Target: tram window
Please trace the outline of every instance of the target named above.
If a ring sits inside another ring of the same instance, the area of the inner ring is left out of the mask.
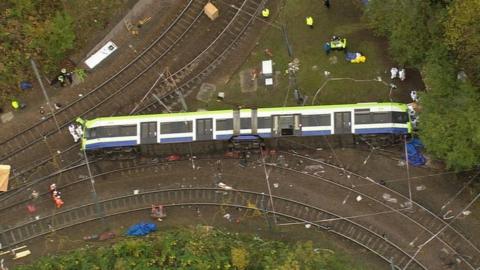
[[[87,129],[86,130],[86,131],[85,135],[87,139],[95,139],[96,137],[96,128],[89,128]]]
[[[258,117],[257,120],[257,128],[261,129],[262,128],[271,128],[271,117]]]
[[[98,138],[107,137],[115,137],[119,136],[119,127],[117,126],[106,126],[102,127],[97,127],[96,129],[96,133]]]
[[[392,112],[392,122],[395,123],[404,123],[408,122],[408,114],[405,112]]]
[[[231,119],[217,119],[216,122],[216,130],[219,131],[229,130],[233,130],[233,120]]]
[[[378,113],[373,113],[373,115],[372,119],[373,123],[390,123],[391,121],[391,114],[387,112],[376,112]]]
[[[251,118],[241,118],[240,121],[240,129],[250,129],[251,127]]]
[[[355,114],[355,124],[371,124],[372,122],[372,114],[370,113],[370,109],[356,109],[354,110]]]
[[[303,127],[320,126],[329,126],[331,125],[331,121],[330,114],[320,114],[318,115],[302,115],[302,125]]]
[[[137,132],[137,126],[135,125],[129,125],[127,126],[120,126],[119,136],[136,136]]]
[[[180,121],[178,122],[172,122],[160,123],[160,133],[163,134],[183,133],[193,132],[192,131],[192,121]]]
[[[370,124],[372,123],[371,114],[369,113],[365,114],[355,114],[355,124]]]

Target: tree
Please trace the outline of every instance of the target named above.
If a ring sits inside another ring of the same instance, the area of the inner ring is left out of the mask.
[[[420,103],[423,109],[420,115],[419,135],[426,147],[427,151],[435,157],[444,160],[449,168],[459,170],[471,168],[480,163],[480,128],[478,122],[480,111],[478,104],[480,97],[480,89],[474,84],[480,80],[480,53],[480,25],[477,17],[480,12],[480,0],[432,0],[428,1],[408,0],[371,0],[366,10],[366,15],[371,25],[378,33],[387,37],[392,55],[399,63],[414,66],[422,70],[427,91],[421,96]],[[466,70],[470,80],[465,81],[457,79],[458,70]]]
[[[480,163],[480,127],[477,122],[480,116],[480,109],[476,103],[480,98],[480,94],[477,88],[472,85],[468,82],[457,80],[455,67],[451,62],[452,57],[445,46],[438,46],[431,51],[424,67],[424,80],[429,89],[425,94],[421,96],[421,102],[423,109],[420,115],[421,121],[419,134],[426,147],[427,151],[435,157],[445,160],[449,168],[458,170],[470,168]]]
[[[403,65],[421,67],[426,54],[431,46],[438,38],[436,34],[439,32],[439,24],[437,22],[442,15],[441,11],[440,4],[432,4],[426,1],[410,0],[393,0],[389,1],[379,0],[371,0],[368,5],[365,12],[370,25],[375,29],[377,33],[387,37],[389,41],[389,48],[392,55],[397,62]]]
[[[69,14],[57,12],[54,18],[45,22],[43,28],[40,28],[44,31],[39,31],[36,38],[38,38],[33,43],[34,46],[38,47],[40,51],[44,53],[46,57],[47,68],[55,64],[63,58],[68,51],[74,47],[75,35],[73,28],[73,20]]]
[[[480,22],[479,18],[480,10],[480,0],[454,0],[448,11],[448,17],[444,23],[445,27],[445,41],[456,54],[459,61],[459,65],[465,70],[468,75],[478,82],[480,81],[480,55]]]

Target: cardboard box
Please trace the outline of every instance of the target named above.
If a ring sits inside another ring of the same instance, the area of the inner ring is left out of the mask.
[[[211,20],[215,20],[219,16],[219,12],[217,8],[211,3],[209,1],[204,7],[204,12]]]

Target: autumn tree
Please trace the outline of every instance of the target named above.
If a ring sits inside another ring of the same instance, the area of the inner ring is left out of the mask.
[[[455,53],[459,62],[459,66],[465,70],[469,76],[477,82],[480,82],[480,16],[480,0],[455,0],[450,6],[448,10],[448,16],[444,23],[445,27],[445,42]]]

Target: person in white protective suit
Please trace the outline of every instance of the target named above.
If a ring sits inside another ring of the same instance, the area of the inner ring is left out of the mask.
[[[70,124],[68,128],[70,133],[74,140],[74,142],[79,142],[77,141],[81,138],[77,135],[76,130],[76,128],[74,124]]]
[[[390,71],[391,73],[391,79],[393,79],[397,77],[398,75],[398,68],[394,67],[392,67]]]
[[[405,69],[403,68],[401,69],[400,69],[398,73],[398,76],[402,82],[403,81],[406,79]]]
[[[83,134],[83,130],[82,126],[78,125],[77,127],[76,125],[75,132],[78,136],[79,137],[81,138]]]

